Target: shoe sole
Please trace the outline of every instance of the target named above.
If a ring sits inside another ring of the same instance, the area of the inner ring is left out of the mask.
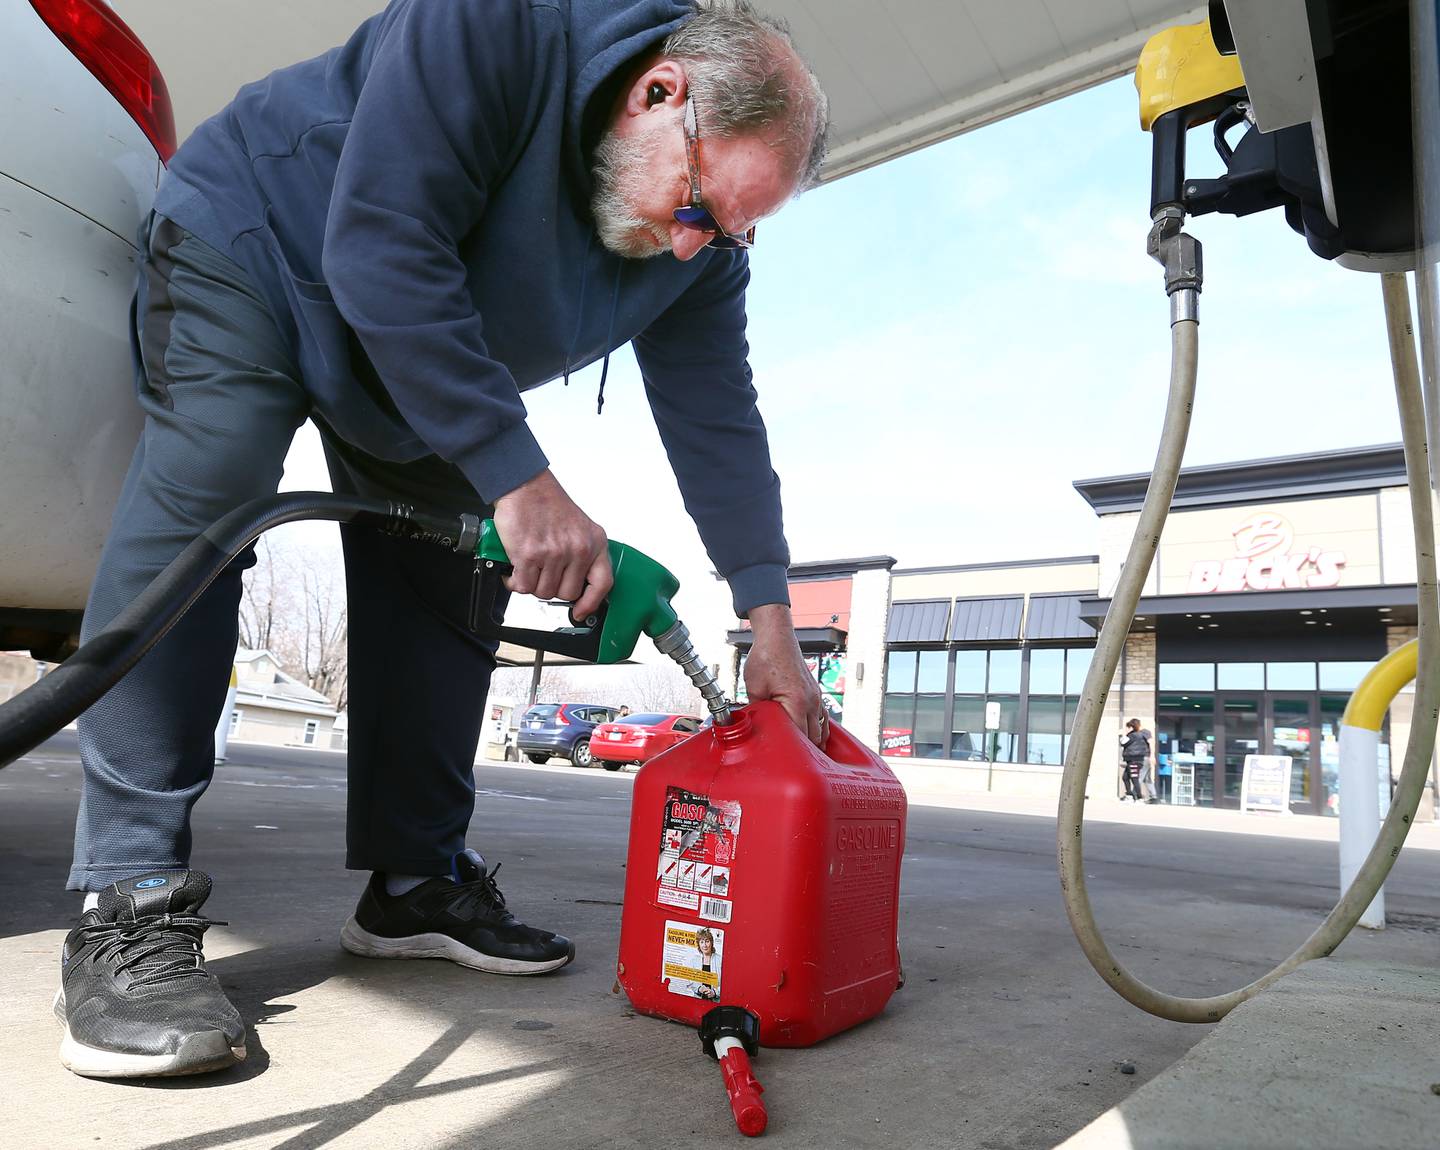
[[[574,957],[573,943],[566,955],[551,960],[529,961],[491,956],[475,950],[449,936],[437,933],[428,933],[399,938],[388,938],[367,932],[353,916],[343,926],[340,936],[342,948],[362,957],[393,959],[441,958],[468,968],[490,973],[521,976],[547,973],[567,965]]]
[[[59,1054],[62,1065],[75,1074],[89,1078],[129,1078],[170,1077],[215,1072],[235,1066],[246,1059],[247,1050],[244,1044],[233,1047],[221,1031],[204,1031],[189,1036],[182,1041],[174,1054],[146,1055],[106,1050],[86,1045],[73,1037],[66,1018],[63,991],[58,991],[53,1006],[57,1019],[65,1029]]]

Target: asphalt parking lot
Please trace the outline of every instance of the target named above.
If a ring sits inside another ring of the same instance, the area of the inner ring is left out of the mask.
[[[280,751],[237,745],[195,813],[196,864],[216,880],[206,912],[231,924],[209,932],[206,954],[252,1028],[248,1062],[227,1074],[141,1085],[87,1081],[67,1074],[55,1058],[60,1032],[50,1012],[59,945],[80,901],[62,890],[80,776],[72,737],[63,735],[0,773],[0,960],[6,975],[7,1024],[0,1032],[1,1145],[172,1148],[725,1146],[738,1144],[716,1070],[690,1030],[634,1015],[614,987],[630,777],[563,767],[481,766],[471,843],[504,865],[500,883],[522,918],[575,937],[578,960],[555,977],[516,980],[478,974],[440,962],[376,962],[343,953],[336,938],[363,882],[342,868],[344,756],[325,752]],[[1174,1062],[1207,1032],[1139,1014],[1104,986],[1075,948],[1060,902],[1053,857],[1053,819],[1040,815],[913,804],[902,888],[902,944],[908,981],[880,1018],[809,1050],[765,1051],[757,1065],[772,1119],[766,1142],[780,1146],[1050,1148]],[[1086,833],[1093,896],[1113,945],[1141,975],[1177,992],[1211,993],[1247,982],[1286,955],[1323,916],[1336,896],[1333,843],[1143,823],[1144,809],[1131,821],[1094,823]],[[1433,964],[1440,927],[1440,851],[1406,851],[1387,887],[1392,929],[1350,939],[1338,954]]]

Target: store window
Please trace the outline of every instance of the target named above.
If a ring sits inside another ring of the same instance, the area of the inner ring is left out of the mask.
[[[1181,691],[1190,692],[1215,690],[1215,663],[1167,663],[1161,662],[1158,669],[1158,688],[1163,691]]]
[[[1367,662],[1323,662],[1318,665],[1319,687],[1321,691],[1352,691],[1357,688],[1364,677],[1375,664]]]
[[[1312,662],[1268,662],[1266,666],[1266,685],[1269,690],[1312,691],[1316,690],[1316,665]]]
[[[1062,765],[1080,693],[1093,656],[1093,648],[1034,648],[1029,651],[1028,716],[1024,762],[1040,765]]]
[[[1022,653],[1018,648],[966,649],[956,651],[956,680],[950,736],[950,758],[964,761],[1021,762],[1019,711]],[[999,725],[995,730],[986,730],[986,703],[997,704]]]
[[[948,652],[941,650],[928,650],[917,652],[916,709],[914,727],[914,756],[922,758],[943,758],[945,749],[945,710],[948,667]]]
[[[881,750],[886,754],[907,757],[914,755],[915,691],[917,666],[919,651],[891,651],[887,656],[881,738]]]
[[[1078,698],[1093,655],[1093,648],[968,648],[889,651],[887,659],[881,737],[883,754],[974,762],[1029,763],[1051,766],[1061,765]],[[987,709],[999,725],[987,730]],[[1028,662],[1029,690],[1022,693]]]
[[[1265,664],[1258,662],[1245,662],[1243,663],[1219,663],[1216,669],[1216,682],[1219,690],[1260,690],[1264,689]]]

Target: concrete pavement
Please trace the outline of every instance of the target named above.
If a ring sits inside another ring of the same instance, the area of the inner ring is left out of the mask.
[[[232,759],[197,809],[195,862],[217,882],[207,912],[233,924],[210,932],[206,953],[252,1027],[250,1061],[228,1074],[145,1085],[90,1082],[68,1075],[55,1060],[59,1031],[49,1013],[59,943],[79,901],[61,890],[79,781],[72,743],[63,736],[0,774],[0,968],[6,975],[7,1026],[0,1028],[0,1146],[205,1149],[211,1147],[706,1147],[738,1144],[716,1072],[690,1030],[634,1016],[613,988],[630,780],[600,771],[483,766],[472,843],[505,864],[500,882],[523,918],[573,934],[581,948],[575,965],[548,979],[499,979],[436,962],[380,963],[344,954],[335,939],[363,881],[342,869],[343,756],[232,746]],[[1178,1060],[1211,1029],[1161,1022],[1114,997],[1083,961],[1063,916],[1054,869],[1052,816],[922,805],[912,807],[902,900],[902,942],[909,981],[880,1019],[810,1050],[764,1052],[757,1066],[773,1118],[766,1142],[783,1146],[1049,1148],[1085,1126]],[[1115,945],[1142,974],[1183,993],[1210,993],[1246,982],[1284,956],[1320,919],[1335,897],[1334,845],[1316,839],[1143,825],[1143,808],[1130,821],[1094,823],[1086,837],[1093,896]],[[1394,964],[1433,964],[1440,921],[1440,854],[1408,850],[1389,886],[1397,928],[1348,941],[1339,953]]]

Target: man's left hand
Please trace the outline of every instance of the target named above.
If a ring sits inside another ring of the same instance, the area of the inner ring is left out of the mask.
[[[749,698],[753,700],[772,700],[781,704],[799,729],[818,746],[823,746],[829,730],[818,684],[806,666],[796,639],[789,607],[782,604],[770,604],[751,609],[749,613],[753,638],[751,650],[745,664],[744,677]]]

